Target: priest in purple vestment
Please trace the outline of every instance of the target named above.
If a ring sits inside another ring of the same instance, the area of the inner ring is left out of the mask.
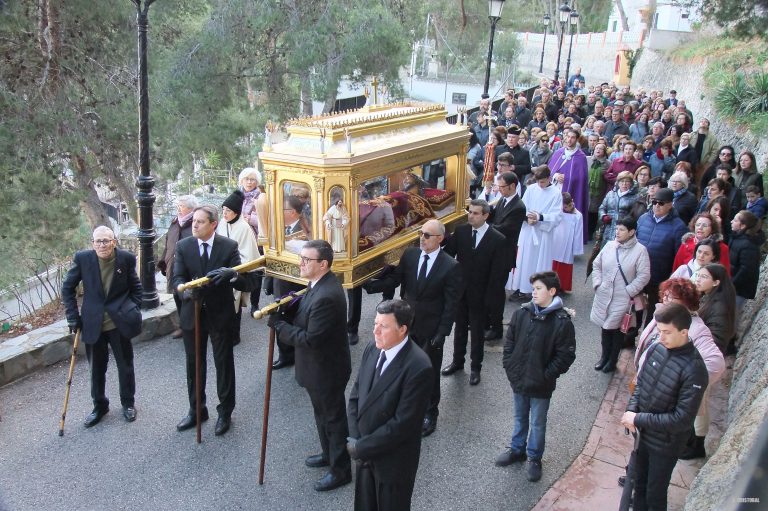
[[[587,211],[589,203],[588,170],[587,157],[578,144],[578,134],[575,130],[567,129],[564,134],[564,145],[553,154],[548,164],[551,170],[554,182],[561,188],[562,192],[568,192],[572,196],[577,210],[583,213]],[[589,233],[587,222],[587,215],[583,214],[583,242],[588,243]]]

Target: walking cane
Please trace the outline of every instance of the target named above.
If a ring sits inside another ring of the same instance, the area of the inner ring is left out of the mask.
[[[626,470],[626,474],[625,481],[619,506],[619,511],[627,511],[630,509],[637,475],[636,466],[636,462],[637,454],[640,442],[640,430],[636,429],[634,436],[634,444]],[[628,435],[629,431],[625,430]]]
[[[66,383],[65,397],[59,427],[58,435],[63,437],[64,431],[64,427],[66,415],[75,366],[76,355],[82,330],[78,329],[75,334],[75,337],[73,345],[73,352],[71,357],[70,366]]]
[[[272,365],[276,335],[274,327],[270,327],[265,388],[261,442],[258,483],[259,485],[263,485],[264,479],[265,464],[270,403],[271,395]],[[258,320],[278,309],[282,305],[289,303],[307,292],[307,289],[303,289],[261,309],[253,313],[253,318]]]
[[[196,406],[195,410],[196,420],[196,443],[201,444],[201,438],[201,380],[202,376],[201,363],[201,305],[200,298],[195,295],[194,300],[194,322],[195,336],[194,340],[195,348],[195,396]]]

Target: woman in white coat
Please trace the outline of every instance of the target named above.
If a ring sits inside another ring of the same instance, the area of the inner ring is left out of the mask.
[[[601,358],[593,369],[607,373],[615,371],[624,336],[620,329],[623,317],[628,312],[631,301],[640,294],[650,279],[650,261],[646,248],[635,238],[637,223],[632,217],[626,216],[617,221],[615,238],[605,245],[594,261],[592,276],[595,293],[590,319],[602,329],[601,341],[602,349]]]

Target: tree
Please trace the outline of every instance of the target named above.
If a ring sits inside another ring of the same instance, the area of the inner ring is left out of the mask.
[[[685,0],[682,4],[690,8],[699,8],[704,19],[726,29],[735,36],[746,39],[754,37],[767,38],[766,26],[768,26],[768,0],[743,0],[739,1],[727,0],[709,0],[705,2],[696,2]]]

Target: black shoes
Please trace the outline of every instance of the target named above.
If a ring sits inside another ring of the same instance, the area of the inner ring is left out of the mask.
[[[594,370],[599,371],[603,370],[603,369],[606,365],[608,361],[608,359],[607,358],[603,359],[601,358],[598,362],[598,363],[594,365]]]
[[[424,419],[422,429],[422,437],[426,437],[432,434],[436,429],[436,425],[437,419],[427,416]]]
[[[273,362],[272,366],[273,370],[278,370],[283,368],[293,366],[295,361],[291,360],[285,360],[278,358],[278,360],[274,362]]]
[[[615,362],[613,363],[610,361],[608,361],[605,366],[601,369],[603,373],[607,373],[606,374],[615,372],[617,368]]]
[[[485,331],[484,332],[484,340],[487,342],[497,340],[502,338],[502,332],[500,331],[495,331],[490,329]]]
[[[495,465],[499,467],[504,467],[516,462],[521,462],[526,460],[526,454],[521,452],[516,451],[511,448],[509,448],[496,457]]]
[[[231,424],[231,418],[229,417],[220,415],[217,420],[215,427],[215,431],[214,432],[215,436],[221,436],[225,434],[230,428]]]
[[[471,374],[469,380],[469,384],[473,386],[477,385],[480,383],[481,379],[480,372],[478,371],[471,371]]]
[[[537,460],[530,460],[529,458],[527,465],[527,477],[528,481],[533,482],[540,481],[542,474],[542,466],[541,461]]]
[[[135,407],[131,406],[125,406],[127,407],[123,407],[123,415],[127,423],[128,422],[132,422],[136,420],[136,411]]]
[[[184,431],[195,427],[197,424],[195,411],[192,410],[178,423],[176,427],[178,431]],[[207,408],[204,408],[201,412],[201,422],[207,421],[209,417]]]
[[[340,476],[329,472],[314,484],[314,489],[319,492],[332,490],[344,485],[351,483],[352,479],[351,471]]]
[[[694,436],[689,441],[685,449],[678,457],[681,460],[689,460],[702,458],[706,458],[706,453],[704,443],[706,437]]]
[[[316,468],[325,467],[330,465],[329,460],[325,458],[323,454],[319,454],[310,456],[305,459],[305,465],[312,468]]]
[[[357,345],[359,342],[359,337],[358,333],[348,333],[348,344],[352,346]]]
[[[84,427],[89,428],[98,424],[108,411],[108,408],[104,409],[94,409],[86,418],[84,422]]]
[[[441,374],[444,376],[449,376],[461,370],[463,370],[463,365],[460,365],[455,362],[451,362],[450,364],[446,366],[441,370]]]

